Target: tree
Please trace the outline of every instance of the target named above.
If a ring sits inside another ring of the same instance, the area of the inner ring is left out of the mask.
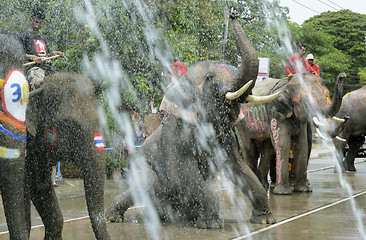
[[[314,49],[315,56],[319,56],[319,63],[327,73],[334,75],[345,70],[348,76],[346,83],[359,84],[358,70],[366,65],[366,56],[364,35],[366,30],[366,15],[355,13],[349,10],[343,10],[335,12],[325,12],[306,20],[302,26],[302,37],[307,39],[305,40],[309,42],[310,49]]]
[[[3,30],[15,33],[24,31],[29,25],[28,20],[30,10],[37,4],[46,10],[47,17],[40,33],[46,36],[51,48],[64,51],[69,61],[61,60],[54,61],[56,69],[64,71],[82,72],[84,59],[92,60],[93,56],[102,50],[101,36],[109,49],[109,57],[118,61],[136,92],[135,96],[122,91],[125,109],[136,109],[144,113],[147,109],[145,104],[151,101],[160,102],[164,87],[167,83],[162,75],[164,64],[179,60],[187,65],[200,60],[224,58],[228,63],[235,65],[237,61],[236,47],[229,30],[225,41],[225,27],[227,7],[223,1],[175,0],[168,1],[158,0],[132,1],[102,0],[95,0],[90,2],[95,11],[93,17],[100,31],[100,36],[95,35],[81,15],[74,8],[84,9],[88,7],[89,1],[69,0],[60,1],[54,0],[41,1],[37,0],[20,0],[12,1],[6,0],[7,4],[2,5],[1,12],[8,13],[0,16],[4,21]],[[266,23],[265,19],[270,17],[268,11],[263,10],[261,0],[241,1],[234,6],[243,15],[242,24],[258,52],[258,56],[276,58],[275,50],[278,44],[266,29]],[[278,16],[286,20],[286,9],[281,7]],[[278,5],[278,0],[272,4]],[[225,52],[220,50],[225,46]],[[145,11],[141,10],[145,6]]]

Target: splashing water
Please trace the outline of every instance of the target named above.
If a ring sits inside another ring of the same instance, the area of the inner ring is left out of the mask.
[[[129,185],[133,192],[134,202],[143,202],[145,205],[144,215],[146,228],[150,235],[154,239],[160,239],[161,222],[152,200],[148,193],[149,183],[147,176],[140,173],[145,171],[146,165],[146,161],[143,157],[136,155],[133,146],[132,124],[127,113],[122,113],[119,109],[122,99],[119,90],[123,88],[136,98],[136,94],[129,80],[128,74],[123,70],[118,61],[110,57],[111,53],[107,43],[98,27],[96,14],[90,1],[85,0],[85,9],[76,8],[75,15],[83,17],[79,20],[88,26],[93,35],[97,37],[101,44],[101,51],[90,60],[85,57],[84,62],[85,70],[93,74],[93,78],[106,81],[107,85],[105,99],[110,110],[113,118],[117,123],[119,130],[115,135],[124,136],[124,145],[133,155],[131,160]],[[215,166],[224,169],[222,165],[225,159],[225,153],[218,147],[213,149],[209,146],[208,141],[215,136],[212,125],[205,123],[197,124],[198,132],[199,147],[208,151],[215,151],[214,158],[210,164],[211,172],[220,177],[217,179],[219,187],[225,190],[232,205],[238,206],[239,215],[242,216],[250,209],[242,198],[236,194],[232,185],[227,176],[233,176],[233,172],[229,169],[220,171],[217,174]],[[143,32],[147,41],[149,50],[149,58],[152,62],[158,60],[166,70],[172,72],[171,66],[169,61],[173,55],[171,49],[161,48],[158,42],[165,38],[156,30],[152,24],[154,18],[153,11],[147,11],[142,1],[138,0],[134,1],[130,0],[123,3],[126,9],[132,5],[137,9],[137,13],[142,17],[143,28]],[[285,24],[272,19],[267,25],[275,24],[278,31],[282,47],[277,51],[281,56],[288,55],[292,55],[295,44],[291,37],[291,33]],[[365,240],[365,234],[362,222],[362,214],[358,209],[357,205],[353,199],[351,199],[352,210],[357,219],[359,232]],[[342,187],[347,190],[348,194],[352,195],[351,187],[342,176],[342,174],[338,174]],[[249,233],[249,227],[244,223],[240,223],[235,231],[238,235],[242,233]],[[277,10],[272,8],[264,2],[263,7],[269,12],[273,13]],[[318,108],[317,113],[319,119],[325,119]],[[317,106],[314,99],[310,98],[310,106]],[[132,18],[132,23],[137,25],[139,24],[136,19]],[[196,102],[197,106],[201,107],[201,112],[203,108],[201,102]],[[105,115],[104,111],[101,107],[99,111]],[[337,165],[339,161],[335,161]]]

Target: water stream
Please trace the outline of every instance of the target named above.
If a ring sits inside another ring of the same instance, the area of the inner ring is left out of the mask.
[[[146,164],[144,158],[136,155],[133,146],[132,124],[126,111],[120,111],[120,105],[122,98],[119,90],[123,88],[130,92],[131,95],[136,95],[134,88],[131,84],[128,76],[116,59],[111,58],[110,49],[98,26],[96,16],[96,11],[89,0],[85,0],[85,9],[75,8],[75,14],[83,17],[79,18],[81,23],[86,24],[95,37],[97,37],[101,44],[101,51],[94,55],[93,59],[84,58],[84,67],[86,71],[93,74],[93,78],[102,80],[107,82],[105,98],[113,118],[118,125],[120,131],[115,133],[115,138],[122,137],[122,142],[124,146],[132,152],[132,158],[129,175],[131,176],[129,183],[132,190],[135,202],[143,202],[145,205],[145,226],[151,237],[156,240],[161,238],[160,232],[161,224],[157,211],[154,206],[148,193],[149,183],[147,177],[141,174]],[[146,4],[141,0],[128,0],[123,3],[127,10],[132,4],[137,10],[136,14],[142,17],[142,26],[132,18],[132,24],[139,24],[142,28],[149,47],[148,58],[152,61],[159,61],[163,67],[172,71],[170,65],[170,59],[173,59],[174,53],[168,48],[163,47],[157,42],[165,40],[163,36],[152,24],[154,17],[153,12],[146,8]],[[294,53],[293,49],[297,49],[287,26],[281,22],[275,20],[276,9],[274,9],[264,1],[262,7],[274,15],[273,16],[267,26],[275,26],[278,30],[279,37],[281,40],[281,47],[277,52],[282,56],[289,56]],[[242,196],[237,196],[232,185],[224,174],[232,174],[229,169],[227,173],[219,172],[216,179],[218,185],[226,190],[231,203],[238,206],[239,216],[251,210],[242,200]],[[352,207],[353,213],[358,223],[358,228],[361,238],[366,239],[363,223],[364,213],[360,212],[359,208],[352,197],[350,203]],[[215,137],[212,130],[212,126],[204,123],[198,126],[201,138],[201,147],[206,149],[208,139]],[[217,166],[223,161],[225,155],[220,148],[214,149],[216,158],[213,160]],[[342,186],[351,197],[352,189],[342,176],[341,171],[338,171],[339,180]],[[234,229],[238,235],[244,233],[249,233],[249,229],[245,223],[240,223],[238,229]],[[324,116],[318,110],[318,117],[324,120]],[[106,119],[104,110],[100,108],[101,115]],[[310,106],[316,106],[313,98],[310,102]],[[335,164],[339,163],[335,160]]]

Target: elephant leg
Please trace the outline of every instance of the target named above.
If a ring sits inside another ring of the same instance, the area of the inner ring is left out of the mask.
[[[308,140],[306,136],[306,132],[303,132],[293,140],[293,150],[295,173],[295,184],[294,191],[301,192],[312,192],[312,188],[309,186],[307,178],[308,155]]]
[[[1,194],[3,202],[5,215],[8,228],[11,240],[17,240],[28,239],[29,235],[25,219],[24,179],[24,161],[21,161],[21,159],[0,159],[1,178],[0,179],[1,184],[0,185]],[[24,154],[22,155],[23,159],[24,159]]]
[[[273,185],[274,186],[276,182],[276,153],[274,153],[274,155],[270,161],[270,168],[269,173],[271,181],[271,185]]]
[[[260,147],[261,149],[261,155],[260,162],[258,168],[257,175],[259,179],[262,184],[266,189],[269,187],[268,178],[267,178],[270,168],[270,163],[275,157],[275,153],[273,149],[273,147],[270,141],[269,140],[265,140]]]
[[[307,144],[308,147],[307,152],[308,150],[307,164],[308,166],[310,155],[311,155],[312,145],[312,133],[311,124],[308,123],[307,126],[307,142],[308,146]]]
[[[84,149],[83,155],[76,156],[75,159],[81,160],[77,162],[77,163],[82,171],[84,179],[84,185],[87,207],[93,230],[95,234],[96,239],[101,239],[105,240],[109,239],[109,235],[107,229],[104,213],[104,188],[105,168],[105,164],[102,152],[98,152],[96,148],[90,147],[88,150]]]
[[[31,199],[35,207],[42,219],[42,221],[45,227],[45,235],[44,239],[50,239],[54,240],[58,239],[62,239],[63,219],[60,207],[58,203],[57,197],[52,184],[51,177],[51,165],[41,164],[42,166],[38,168],[31,168],[31,170],[27,169],[27,172],[31,174],[27,178],[28,183],[30,187],[30,191]]]
[[[184,179],[183,182],[177,184],[183,184],[183,193],[179,198],[184,199],[183,210],[187,215],[195,218],[195,225],[200,228],[209,229],[216,229],[222,227],[222,223],[219,217],[219,206],[220,204],[219,199],[216,193],[209,185],[202,176],[198,170],[197,172],[198,166],[195,157],[190,157],[190,159],[185,159],[185,162],[190,162],[185,167],[184,174],[181,179]],[[190,205],[191,207],[184,209]]]
[[[334,169],[334,172],[338,172],[338,167],[340,168],[339,170],[343,172],[345,172],[344,166],[343,165],[343,161],[345,149],[347,143],[342,141],[340,141],[336,139],[333,140],[333,141],[336,151],[335,158],[336,156],[337,164]],[[347,142],[349,142],[350,136],[344,136],[340,135],[341,138],[346,139]]]
[[[111,222],[123,222],[124,218],[124,214],[127,210],[127,209],[133,205],[133,200],[130,189],[128,189],[128,190],[117,196],[113,199],[105,214],[107,220]]]
[[[134,171],[134,173],[129,177],[133,179],[130,180],[130,189],[115,197],[107,209],[105,214],[108,221],[113,222],[123,222],[124,218],[124,214],[129,207],[133,206],[134,202],[132,194],[134,193],[138,196],[140,189],[146,190],[149,196],[156,196],[155,192],[158,191],[158,178],[156,174],[146,162],[145,158],[141,157],[141,156],[131,160],[137,162],[140,158],[145,160],[137,163],[139,170]],[[146,186],[139,186],[136,184],[140,179],[142,183],[143,182],[148,182],[149,186],[145,187]],[[140,176],[144,176],[145,179],[141,180]],[[135,181],[136,175],[139,179]]]
[[[250,138],[250,135],[245,131],[243,127],[239,127],[237,128],[242,140],[244,140],[243,143],[243,155],[244,159],[253,172],[257,172],[258,160],[259,156],[259,152],[257,149],[255,142],[255,140]]]
[[[260,155],[255,143],[253,139],[249,139],[251,140],[248,140],[248,146],[246,142],[244,145],[245,145],[244,150],[244,159],[252,170],[252,171],[256,173],[258,170],[258,160]]]
[[[291,194],[291,190],[289,180],[289,172],[288,167],[289,159],[289,155],[291,144],[291,138],[286,127],[286,126],[281,127],[277,127],[277,122],[274,124],[272,124],[272,144],[275,150],[276,160],[276,182],[275,187],[273,191],[274,194],[286,195]],[[274,121],[275,119],[271,120]]]
[[[343,162],[343,166],[346,171],[348,171],[355,172],[356,170],[354,163],[355,159],[357,155],[358,151],[362,145],[365,141],[365,140],[364,136],[350,136],[349,140],[348,141],[349,149],[347,154]]]
[[[244,194],[249,198],[251,202],[253,207],[252,214],[250,221],[253,223],[266,224],[272,224],[276,222],[270,210],[268,200],[267,193],[255,174],[243,160],[241,160],[240,156],[234,156],[237,158],[228,162],[228,168],[227,172],[233,172],[233,174],[228,174],[228,178],[238,187],[239,187]]]

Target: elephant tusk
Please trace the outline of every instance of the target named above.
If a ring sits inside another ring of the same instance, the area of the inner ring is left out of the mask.
[[[337,136],[334,138],[340,141],[345,142],[346,142],[346,140],[342,138],[341,138],[338,136]]]
[[[232,100],[239,98],[250,86],[253,82],[253,80],[250,80],[249,82],[245,84],[245,85],[235,92],[227,92],[225,96],[227,99]]]
[[[330,141],[332,140],[328,138],[327,138],[320,132],[319,128],[316,128],[316,132],[318,133],[319,137],[325,140]]]
[[[313,117],[312,119],[314,123],[317,127],[324,127],[325,125],[319,121],[319,119],[317,117]]]
[[[332,116],[332,120],[333,120],[339,123],[343,123],[345,120],[346,119],[342,119],[334,116],[333,118]]]
[[[273,100],[277,98],[281,93],[282,92],[278,92],[267,96],[258,96],[248,95],[246,99],[247,102],[258,103],[265,103]]]

